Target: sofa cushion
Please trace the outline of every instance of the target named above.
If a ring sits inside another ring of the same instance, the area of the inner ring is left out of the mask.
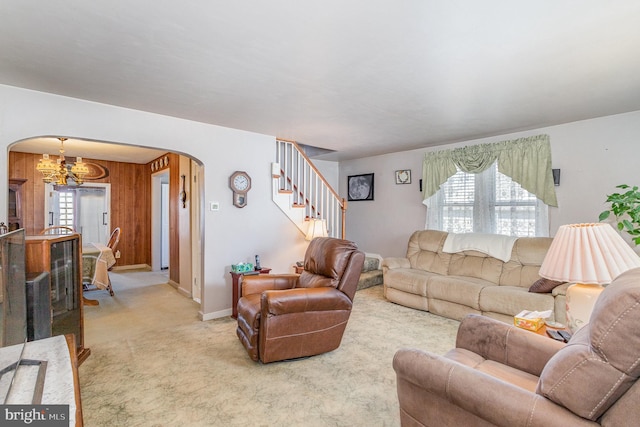
[[[591,344],[594,350],[617,369],[634,378],[640,377],[640,335],[637,331],[640,324],[640,268],[636,268],[620,275],[601,293],[592,313],[589,325]]]
[[[301,274],[296,287],[304,288],[325,287],[332,287],[336,288],[339,284],[345,270],[353,253],[358,250],[357,245],[349,241],[337,239],[314,239],[309,245],[306,252],[304,270]]]
[[[470,307],[476,310],[480,310],[479,301],[481,292],[483,288],[493,286],[498,287],[497,285],[485,280],[472,277],[452,276],[434,276],[430,278],[427,288],[427,296],[431,299],[437,299],[446,301],[450,301]]]
[[[525,288],[513,286],[498,286],[496,287],[489,287],[483,288],[480,294],[480,308],[482,312],[488,312],[501,313],[509,315],[515,315],[524,309],[534,311],[554,310],[554,298],[549,294],[541,294],[531,293]]]
[[[451,254],[442,252],[442,247],[447,236],[446,232],[434,230],[422,230],[413,233],[409,240],[407,251],[407,257],[410,262],[411,268],[418,269],[434,273],[446,275],[448,273]]]
[[[585,326],[574,334],[568,345],[553,356],[544,368],[536,392],[540,394],[580,416],[591,420],[595,420],[636,381],[623,374],[605,361],[595,353],[589,344],[589,328]]]
[[[498,285],[502,270],[503,262],[497,259],[481,253],[473,251],[476,255],[467,254],[469,251],[462,253],[457,253],[452,255],[448,273],[450,275],[462,276],[482,279]]]
[[[527,289],[537,280],[540,278],[539,273],[539,266],[535,266],[523,265],[513,260],[504,264],[501,276],[500,275],[499,285],[518,286]]]
[[[437,274],[415,269],[405,268],[387,270],[384,274],[384,282],[386,287],[391,288],[426,297],[427,295],[427,283],[429,278],[433,276],[437,276]]]
[[[465,365],[499,379],[533,392],[536,388],[538,381],[538,377],[526,372],[492,360],[488,360],[477,354],[463,348],[454,348],[445,354],[444,357]]]
[[[554,238],[547,237],[528,237],[526,238],[519,238],[515,243],[512,254],[512,259],[523,265],[539,267],[542,263]]]
[[[529,288],[539,277],[539,269],[553,239],[552,238],[530,237],[519,238],[514,245],[510,261],[504,264],[503,268],[499,281],[499,285],[518,286]]]

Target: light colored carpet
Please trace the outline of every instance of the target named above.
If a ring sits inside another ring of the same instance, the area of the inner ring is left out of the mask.
[[[304,359],[262,365],[250,360],[235,334],[236,322],[229,317],[206,322],[197,321],[197,305],[165,284],[128,289],[113,282],[116,296],[89,294],[101,302],[100,306],[86,308],[87,344],[93,353],[79,368],[85,426],[399,426],[399,417],[392,358],[398,348],[415,347],[442,354],[453,347],[459,322],[384,301],[381,285],[357,292],[352,314],[340,348],[329,353]],[[110,335],[106,327],[93,324],[114,320],[120,330]]]
[[[177,293],[176,289],[167,284],[168,279],[166,275],[154,272],[140,271],[117,272],[113,271],[109,273],[115,294],[112,298],[107,291],[99,290],[84,293],[86,297],[100,302],[99,306],[84,306],[85,330],[85,346],[93,349],[96,344],[150,334],[157,330],[192,324],[200,323],[198,313],[199,305],[193,301]]]

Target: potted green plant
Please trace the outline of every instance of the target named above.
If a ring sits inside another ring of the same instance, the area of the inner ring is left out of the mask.
[[[613,214],[619,231],[625,231],[630,234],[635,245],[640,245],[640,193],[637,186],[630,187],[629,185],[623,184],[615,187],[624,190],[628,190],[622,193],[613,193],[607,196],[606,202],[612,203],[610,209],[603,211],[599,216],[599,220],[603,221],[609,218]]]

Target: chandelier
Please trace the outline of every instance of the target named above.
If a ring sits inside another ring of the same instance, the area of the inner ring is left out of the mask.
[[[59,185],[67,185],[68,178],[72,179],[78,185],[82,185],[84,176],[89,173],[89,169],[86,164],[82,162],[82,157],[77,157],[75,164],[69,165],[66,163],[64,155],[64,142],[68,138],[59,137],[60,145],[59,151],[60,155],[56,162],[50,158],[48,154],[44,154],[36,166],[37,170],[42,173],[44,182],[49,183],[54,182]]]

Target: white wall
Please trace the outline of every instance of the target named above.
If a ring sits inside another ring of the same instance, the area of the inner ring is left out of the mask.
[[[347,238],[356,241],[363,250],[389,256],[404,256],[408,238],[413,231],[424,228],[426,208],[421,202],[419,183],[422,173],[422,160],[425,152],[475,144],[495,142],[546,133],[550,135],[553,163],[553,168],[561,168],[561,184],[556,188],[559,208],[550,208],[550,235],[554,235],[560,225],[583,222],[597,222],[599,213],[607,208],[606,195],[616,191],[615,186],[620,184],[639,185],[638,160],[640,156],[640,111],[604,117],[493,137],[466,141],[461,143],[340,162],[340,194],[346,198],[346,176],[374,172],[375,195],[373,201],[350,202],[347,214]],[[394,171],[400,169],[412,169],[412,184],[396,185]]]
[[[187,154],[199,160],[204,166],[204,203],[207,208],[210,201],[220,201],[220,211],[214,212],[204,209],[204,248],[203,257],[204,269],[202,314],[205,319],[230,314],[231,292],[230,264],[242,261],[252,261],[255,254],[260,254],[263,266],[272,267],[274,272],[292,272],[292,263],[303,257],[307,244],[303,236],[280,211],[271,200],[271,163],[275,157],[275,137],[263,135],[76,99],[0,85],[0,166],[0,221],[6,222],[7,212],[8,177],[7,173],[8,147],[17,141],[38,136],[62,136],[153,147]],[[246,170],[252,177],[252,188],[248,194],[248,206],[242,209],[233,207],[231,191],[228,186],[228,178],[236,170]]]
[[[184,182],[187,199],[184,209],[180,200],[178,209],[179,247],[179,270],[180,274],[179,291],[190,297],[192,293],[191,273],[192,263],[191,258],[192,254],[191,239],[191,207],[189,197],[191,194],[191,159],[180,156],[180,174],[185,176]],[[182,179],[179,184],[182,185]]]
[[[320,172],[325,178],[331,187],[337,192],[339,187],[339,162],[333,161],[327,161],[323,160],[311,159],[313,163]]]

